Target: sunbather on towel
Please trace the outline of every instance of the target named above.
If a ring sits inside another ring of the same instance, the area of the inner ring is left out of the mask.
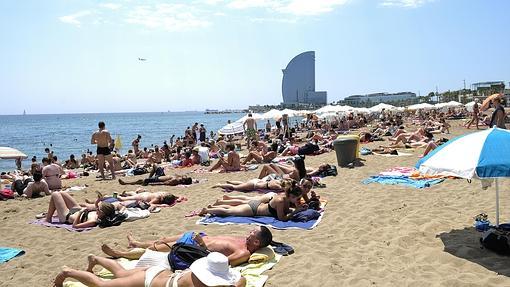
[[[60,223],[71,224],[75,228],[82,228],[93,227],[99,224],[99,220],[109,217],[114,216],[116,209],[112,204],[106,202],[102,202],[98,199],[95,204],[95,210],[91,210],[81,207],[77,201],[70,195],[66,192],[58,192],[54,191],[51,195],[49,206],[46,215],[46,222],[52,222],[52,217],[57,213]]]
[[[152,206],[160,206],[160,207],[173,205],[176,202],[177,198],[175,195],[169,192],[149,192],[143,189],[138,189],[133,192],[125,192],[118,195],[117,199],[122,202],[135,201],[139,201],[148,203]]]
[[[223,255],[216,252],[212,252],[206,257],[197,260],[186,270],[173,273],[167,268],[159,266],[154,266],[147,268],[136,268],[129,270],[124,269],[118,262],[103,258],[90,255],[88,257],[89,264],[87,271],[82,271],[64,267],[54,280],[54,286],[61,287],[67,278],[73,278],[88,286],[107,287],[184,287],[230,286],[241,287],[246,286],[246,279],[237,271],[229,267],[228,259]],[[112,272],[116,279],[104,280],[94,274],[91,269],[96,265],[100,265]]]
[[[222,156],[218,159],[217,163],[210,167],[209,171],[213,171],[213,170],[221,168],[223,172],[240,171],[242,166],[241,166],[239,154],[235,151],[235,145],[231,143],[229,143],[226,147],[228,153],[226,161]]]
[[[179,235],[160,238],[159,240],[142,242],[137,240],[129,233],[128,236],[129,248],[145,248],[156,251],[169,252],[169,248],[175,244],[180,242],[188,244],[200,245],[213,252],[219,252],[227,256],[231,266],[236,266],[247,262],[252,254],[259,249],[268,246],[272,240],[272,236],[271,231],[266,227],[262,226],[254,229],[245,237],[235,236],[210,236],[203,233],[198,233],[190,231]],[[121,257],[131,259],[138,259],[145,251],[131,250],[114,250],[105,244],[101,246],[104,253],[115,258]]]
[[[245,204],[241,204],[236,206],[223,205],[215,206],[211,205],[203,209],[199,214],[202,216],[207,214],[223,216],[241,216],[245,217],[262,216],[274,217],[275,218],[282,221],[287,221],[291,219],[295,213],[307,209],[307,204],[300,205],[300,199],[301,201],[303,190],[293,181],[291,188],[284,188],[285,192],[274,197],[268,203],[263,203],[258,200],[252,200]],[[299,207],[294,209],[289,206],[292,204]]]
[[[152,185],[166,185],[170,186],[185,185],[190,185],[194,182],[191,177],[177,175],[173,176],[169,175],[163,175],[161,176],[155,176],[144,179],[140,179],[133,181],[129,181],[121,179],[118,180],[121,185],[145,185],[143,186]]]

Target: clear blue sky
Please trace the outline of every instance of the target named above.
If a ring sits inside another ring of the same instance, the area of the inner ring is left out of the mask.
[[[316,89],[328,91],[328,101],[337,100],[353,94],[376,92],[420,91],[422,95],[435,90],[436,84],[440,91],[460,89],[465,78],[467,84],[478,81],[510,80],[510,16],[510,1],[466,0],[256,0],[122,1],[58,0],[7,1],[0,1],[0,51],[2,62],[0,66],[0,95],[3,105],[0,114],[19,114],[25,109],[30,113],[117,112],[133,111],[200,110],[207,108],[244,108],[251,104],[276,104],[281,102],[281,70],[294,55],[307,50],[316,50]],[[144,63],[137,57],[148,58]]]

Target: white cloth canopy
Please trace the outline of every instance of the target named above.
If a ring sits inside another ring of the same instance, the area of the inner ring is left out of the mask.
[[[286,114],[290,117],[294,117],[294,116],[298,115],[297,111],[289,109],[285,109],[281,111],[282,114]]]
[[[473,112],[473,107],[475,103],[475,101],[471,101],[473,102],[470,102],[464,105],[469,112]]]
[[[20,151],[16,149],[8,147],[0,147],[0,159],[16,159],[20,158],[24,159],[27,158],[27,155]]]

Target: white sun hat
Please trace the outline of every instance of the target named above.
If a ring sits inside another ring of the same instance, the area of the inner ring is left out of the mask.
[[[230,286],[234,285],[238,282],[241,277],[240,272],[229,267],[228,258],[224,255],[220,253],[216,252],[211,252],[208,256],[197,260],[190,265],[190,269],[195,276],[204,284],[208,286]]]

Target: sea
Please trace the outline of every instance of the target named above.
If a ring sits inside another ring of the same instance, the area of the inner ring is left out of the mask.
[[[45,156],[44,149],[47,147],[51,149],[61,162],[68,159],[70,154],[74,154],[79,159],[81,155],[89,150],[95,152],[96,147],[90,143],[92,133],[97,130],[98,121],[104,121],[113,138],[120,136],[123,147],[120,152],[124,153],[131,148],[131,142],[138,134],[142,136],[140,147],[151,147],[155,145],[161,145],[174,134],[176,138],[183,135],[186,128],[196,122],[204,124],[208,135],[211,130],[215,132],[227,124],[229,119],[233,122],[246,115],[241,113],[209,114],[202,112],[155,112],[153,113],[106,113],[68,114],[20,115],[0,115],[0,146],[5,146],[15,148],[25,153],[29,157],[23,161],[23,168],[29,168],[32,156],[37,156],[38,163]],[[0,160],[0,171],[13,171],[16,167],[14,160]],[[263,123],[259,120],[259,129]]]

